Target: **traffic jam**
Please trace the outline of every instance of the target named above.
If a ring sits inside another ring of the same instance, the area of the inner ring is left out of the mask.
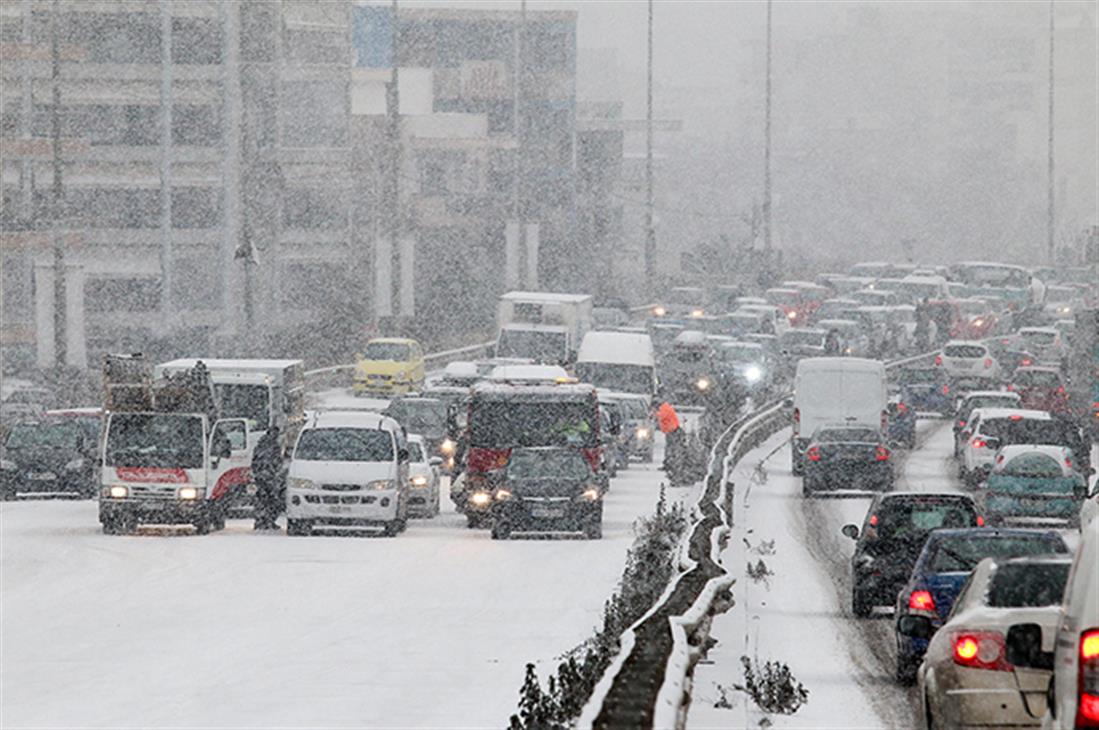
[[[483,356],[434,356],[409,337],[377,337],[366,342],[337,385],[314,386],[307,352],[267,360],[192,356],[155,364],[139,353],[105,355],[102,364],[102,403],[62,404],[40,387],[13,388],[5,399],[1,494],[6,502],[62,498],[94,501],[101,533],[146,541],[223,531],[233,525],[303,539],[409,535],[452,514],[461,518],[449,525],[497,542],[527,539],[601,540],[606,502],[632,470],[651,469],[671,486],[696,484],[713,438],[737,419],[778,401],[789,411],[790,429],[782,436],[783,472],[800,480],[800,499],[870,498],[863,521],[842,526],[849,564],[847,620],[857,623],[888,616],[893,683],[909,688],[911,726],[1099,728],[1099,514],[1094,443],[1099,437],[1099,292],[1087,273],[971,261],[946,267],[867,263],[762,289],[678,286],[653,305],[631,310],[597,305],[590,295],[513,291],[498,297],[495,341]],[[930,428],[949,432],[952,487],[933,491],[898,484],[905,461],[924,448]],[[5,528],[23,514],[4,509]]]

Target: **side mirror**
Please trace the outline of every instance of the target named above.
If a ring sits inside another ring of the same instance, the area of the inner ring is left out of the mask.
[[[407,448],[400,448],[397,454],[399,462],[406,462],[410,460],[410,454]]]
[[[789,408],[793,407],[794,403],[794,402],[793,398],[786,398],[783,402],[784,407]]]
[[[859,536],[859,530],[857,526],[853,524],[846,524],[841,529],[841,533],[845,536],[853,540],[857,540]]]
[[[988,449],[997,450],[1000,448],[1001,442],[999,438],[993,437],[989,437],[985,439]]]
[[[907,615],[899,618],[897,622],[897,633],[911,638],[929,640],[934,633],[934,629],[929,618],[922,616],[915,616]]]
[[[213,455],[210,460],[210,465],[211,469],[217,469],[219,465],[221,456]]]
[[[1035,623],[1012,625],[1007,632],[1006,641],[1006,660],[1011,664],[1018,667],[1043,670],[1053,670],[1053,652],[1043,652],[1041,648],[1042,638],[1042,631],[1041,626]]]
[[[439,466],[443,464],[443,458],[435,456],[429,459],[429,464],[435,467]]]

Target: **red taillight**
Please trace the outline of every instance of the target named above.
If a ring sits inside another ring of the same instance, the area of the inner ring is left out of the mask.
[[[890,453],[889,449],[882,445],[878,445],[875,450],[875,461],[887,461],[890,457]]]
[[[904,414],[908,412],[908,408],[906,404],[902,403],[897,403],[897,409],[898,413]]]
[[[1006,390],[1009,392],[1015,392],[1015,385],[1011,383],[1010,383],[1006,386]]]
[[[1075,728],[1099,728],[1099,627],[1082,631],[1080,640],[1078,670],[1078,702]]]
[[[950,389],[949,385],[945,384],[944,384],[941,389],[943,394],[945,395],[950,393]]]
[[[999,671],[1010,671],[1012,667],[1006,662],[1004,637],[1001,633],[988,631],[957,632],[952,636],[953,658],[954,663],[969,668]]]
[[[806,454],[806,458],[810,461],[817,462],[821,460],[821,454],[819,448],[814,445],[807,450]]]
[[[935,611],[935,603],[931,593],[927,590],[917,590],[910,594],[908,605],[910,610],[927,611]]]
[[[993,364],[993,360],[990,358],[986,357],[984,360],[984,366],[987,370],[987,368],[991,368]]]
[[[879,517],[875,514],[870,516],[869,523],[872,526],[877,526],[879,522]]]
[[[1029,366],[1032,364],[1032,360],[1028,358],[1024,358],[1021,362],[1022,366]]]
[[[957,423],[957,425],[959,429],[964,428],[966,424],[966,420],[959,419]]]
[[[934,365],[938,366],[942,366],[943,362],[943,358],[941,354],[936,356],[934,360]]]
[[[1014,421],[1019,421],[1023,420],[1023,416],[1018,414],[1014,414],[1009,416],[1009,420]]]
[[[1066,457],[1064,461],[1065,468],[1072,469],[1073,467],[1071,459],[1072,458]]]
[[[1090,629],[1082,633],[1080,643],[1080,659],[1084,662],[1089,662],[1099,660],[1099,629]]]
[[[1075,727],[1080,730],[1099,727],[1099,695],[1084,693],[1080,693],[1079,696]]]
[[[986,448],[988,442],[978,437],[974,437],[970,444],[975,448],[981,449]]]
[[[1058,387],[1056,390],[1057,395],[1064,395],[1066,394],[1066,390],[1064,386],[1063,385]]]
[[[979,515],[976,518],[976,524],[978,527],[982,527],[985,525],[985,521],[983,517]]]

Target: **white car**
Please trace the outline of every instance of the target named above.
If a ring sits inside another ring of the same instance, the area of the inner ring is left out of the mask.
[[[315,414],[298,436],[291,459],[286,487],[287,531],[289,535],[308,535],[315,526],[335,529],[382,528],[387,536],[395,536],[406,527],[409,507],[409,450],[403,428],[392,418],[374,413],[347,411],[329,411]]]
[[[957,340],[946,343],[941,352],[934,358],[935,365],[942,367],[951,379],[981,380],[998,380],[1000,376],[1000,367],[989,348],[981,342]]]
[[[750,313],[762,313],[766,319],[769,334],[779,335],[791,328],[791,324],[784,310],[779,307],[768,304],[760,305],[756,304],[739,305],[733,314]]]
[[[1057,363],[1068,353],[1060,330],[1055,327],[1026,327],[1020,329],[1018,333],[1018,341],[1020,349],[1030,352],[1041,362],[1052,363]]]
[[[430,518],[439,514],[440,510],[439,476],[436,468],[443,463],[441,457],[429,457],[422,436],[409,434],[408,439],[410,495],[409,500],[409,516]]]
[[[1012,421],[1037,420],[1051,420],[1049,412],[1042,411],[1012,408],[993,408],[976,408],[970,413],[969,422],[959,434],[959,440],[963,441],[960,450],[961,462],[959,466],[959,475],[968,486],[975,487],[985,478],[993,466],[996,455],[1001,445],[1002,434],[1008,429]]]
[[[1017,624],[1031,624],[1041,628],[1041,650],[1051,652],[1071,560],[1067,554],[1004,559],[986,558],[979,563],[959,595],[947,622],[932,636],[917,678],[926,728],[1016,727],[1037,726],[1045,708],[1045,694],[1051,672],[1047,669],[1015,667],[1009,659],[1007,639]]]

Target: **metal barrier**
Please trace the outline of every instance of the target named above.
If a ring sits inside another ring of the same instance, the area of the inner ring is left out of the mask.
[[[711,450],[704,490],[691,511],[695,518],[690,531],[681,548],[680,570],[656,604],[621,636],[619,654],[595,688],[580,717],[577,727],[603,729],[626,727],[684,728],[690,700],[690,680],[694,666],[704,653],[713,616],[732,606],[729,589],[736,579],[721,566],[720,554],[727,542],[732,520],[731,473],[739,461],[751,450],[790,424],[788,393],[736,421],[724,431]],[[887,370],[926,361],[934,356],[934,351],[887,362]]]
[[[310,370],[305,372],[307,388],[311,390],[316,390],[325,387],[351,386],[351,376],[356,364],[352,363],[321,368]],[[453,361],[482,357],[491,353],[495,341],[482,343],[424,355],[425,370],[436,370]]]

